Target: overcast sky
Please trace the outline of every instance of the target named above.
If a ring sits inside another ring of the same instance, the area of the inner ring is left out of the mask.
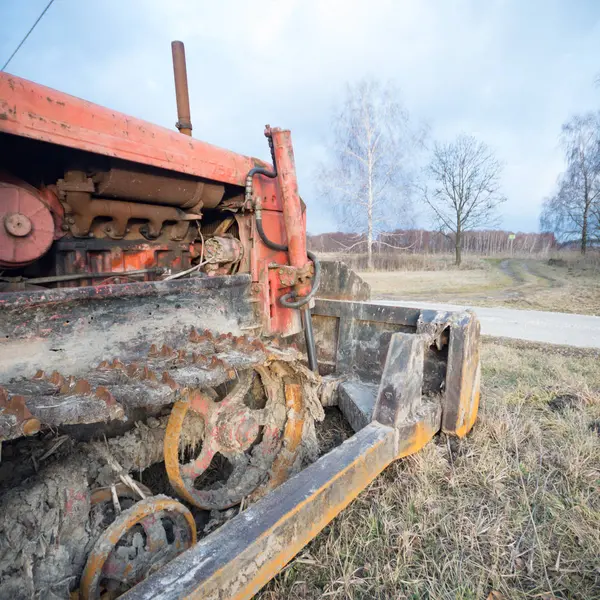
[[[462,132],[475,135],[491,146],[505,164],[503,228],[535,232],[541,200],[552,191],[563,161],[557,143],[561,123],[573,113],[600,108],[600,87],[593,84],[600,71],[600,0],[374,0],[359,2],[348,0],[211,1],[197,0],[56,0],[8,68],[9,72],[109,107],[172,128],[176,119],[171,60],[170,40],[181,39],[186,45],[194,136],[217,145],[265,159],[269,158],[263,131],[265,123],[292,129],[301,192],[309,208],[309,231],[317,233],[338,229],[333,216],[315,196],[312,181],[315,163],[321,158],[332,106],[341,98],[346,83],[366,76],[394,80],[402,90],[405,104],[415,119],[428,123],[434,139],[447,140]],[[48,0],[0,0],[0,63],[4,62],[45,6]]]

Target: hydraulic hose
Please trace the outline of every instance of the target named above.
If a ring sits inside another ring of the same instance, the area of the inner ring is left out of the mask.
[[[307,255],[314,265],[314,275],[311,290],[306,296],[303,296],[296,300],[292,300],[296,297],[296,292],[291,292],[282,296],[279,300],[280,304],[286,308],[299,309],[310,301],[314,296],[318,290],[320,282],[320,277],[321,273],[320,264],[315,254],[307,250]],[[289,246],[276,243],[271,240],[267,237],[262,224],[262,208],[259,198],[255,203],[255,213],[257,230],[261,239],[266,246],[271,249],[277,251],[287,251]]]
[[[311,251],[307,251],[307,255],[314,265],[314,275],[311,290],[307,295],[301,297],[296,300],[292,300],[292,298],[296,298],[296,292],[293,291],[282,296],[279,300],[280,304],[285,307],[288,308],[298,309],[307,304],[314,296],[318,290],[320,283],[321,270],[320,263],[315,255]]]
[[[309,303],[319,289],[321,271],[320,264],[313,252],[307,250],[307,256],[314,264],[314,274],[310,292],[305,296],[298,298],[295,291],[285,294],[279,299],[279,303],[286,308],[301,310],[302,319],[306,340],[309,367],[313,372],[318,372],[318,364]],[[267,237],[262,221],[262,207],[260,198],[253,200],[253,176],[262,175],[272,179],[277,177],[277,168],[272,138],[268,136],[273,166],[273,171],[260,167],[254,167],[247,174],[245,186],[245,200],[248,205],[254,205],[256,226],[260,238],[267,247],[273,250],[287,252],[288,246],[274,242]]]

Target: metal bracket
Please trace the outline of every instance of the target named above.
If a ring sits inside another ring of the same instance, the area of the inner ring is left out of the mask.
[[[279,281],[279,289],[284,288],[293,287],[298,284],[303,284],[310,280],[314,274],[314,266],[311,261],[302,267],[295,267],[287,265],[282,265],[274,263],[269,265],[269,269],[276,271],[277,278]]]

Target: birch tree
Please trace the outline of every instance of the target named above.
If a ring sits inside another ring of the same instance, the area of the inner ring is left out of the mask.
[[[455,252],[455,264],[460,267],[462,259],[462,247],[464,233],[470,230],[497,225],[498,220],[497,207],[506,200],[500,190],[500,181],[502,170],[502,165],[487,145],[471,136],[461,134],[451,143],[435,143],[431,160],[425,171],[424,200],[431,210],[433,219],[439,231],[452,240]]]
[[[341,225],[357,234],[358,245],[366,242],[369,269],[373,269],[373,248],[378,236],[383,230],[406,223],[410,216],[410,188],[412,156],[421,145],[425,134],[424,129],[413,128],[407,111],[399,98],[399,93],[393,84],[383,85],[376,80],[365,79],[354,85],[348,85],[343,103],[334,112],[331,124],[331,134],[327,149],[327,159],[320,165],[318,177],[320,195],[331,205]]]
[[[557,193],[544,201],[540,221],[541,230],[554,232],[561,241],[579,241],[581,253],[585,254],[590,244],[600,241],[600,113],[588,113],[575,116],[562,126],[561,140],[567,164],[566,171],[559,176]]]

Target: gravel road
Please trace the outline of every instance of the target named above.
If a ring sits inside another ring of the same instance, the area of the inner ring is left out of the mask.
[[[480,320],[482,334],[497,337],[504,337],[536,342],[565,345],[583,348],[600,348],[600,317],[572,314],[499,308],[475,307],[460,305],[414,301],[394,301],[380,300],[376,302],[381,304],[433,309],[438,310],[463,310],[470,307],[476,313]]]

